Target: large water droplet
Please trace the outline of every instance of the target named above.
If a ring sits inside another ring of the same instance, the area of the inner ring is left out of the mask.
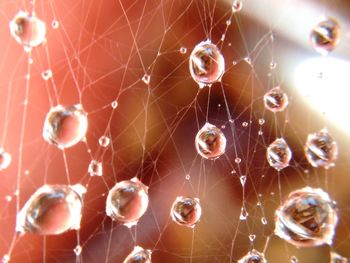
[[[226,139],[224,135],[220,129],[213,125],[212,124],[206,123],[198,132],[195,139],[195,144],[198,154],[207,159],[211,159],[212,160],[217,158],[221,156],[221,155],[225,153],[226,145]]]
[[[123,262],[124,263],[151,263],[151,250],[147,250],[142,248],[143,247],[135,246],[132,252],[127,256]]]
[[[288,166],[292,156],[292,153],[288,145],[284,139],[282,138],[278,138],[268,146],[266,154],[269,165],[279,171],[287,167]]]
[[[34,15],[32,15],[27,12],[23,11],[19,11],[15,17],[11,20],[9,24],[10,28],[10,32],[17,42],[23,46],[26,50],[30,50],[30,49],[39,45],[45,40],[46,30],[46,24]]]
[[[238,259],[238,263],[265,263],[267,262],[263,253],[258,252],[257,250],[253,249],[253,250],[247,253],[244,257],[239,260]]]
[[[173,221],[182,226],[190,227],[194,227],[198,222],[201,216],[202,210],[200,204],[199,199],[195,198],[185,197],[179,196],[181,197],[177,197],[171,208],[171,216],[173,220]]]
[[[336,210],[334,206],[334,202],[330,199],[329,195],[321,189],[306,187],[290,193],[286,201],[275,211],[275,234],[286,241],[298,247],[308,247],[317,246],[325,244],[331,244],[338,219]]]
[[[221,80],[222,75],[224,74],[225,68],[225,63],[224,58],[216,45],[207,40],[200,43],[195,47],[190,56],[189,63],[190,72],[192,77],[201,87],[203,86],[212,84]]]
[[[318,52],[323,55],[327,55],[330,52],[336,48],[340,41],[340,27],[338,23],[335,19],[331,18],[328,17],[322,21],[317,24],[312,30],[310,35],[310,39],[312,47]]]
[[[148,205],[149,200],[148,197],[148,187],[146,186],[140,181],[135,177],[130,180],[122,181],[116,184],[109,192],[106,203],[106,214],[113,219],[129,227],[137,224],[142,215],[146,212]]]
[[[81,185],[76,185],[72,186],[68,185],[44,185],[35,192],[28,200],[17,216],[16,231],[23,233],[29,232],[44,235],[54,235],[62,233],[72,229],[80,229],[81,212],[83,205],[83,195],[87,190]]]
[[[333,166],[338,156],[338,148],[337,144],[330,135],[326,129],[322,129],[322,130],[316,133],[310,134],[308,135],[306,143],[304,148],[306,157],[310,164],[314,167],[323,167],[327,169]]]
[[[57,146],[57,147],[62,149],[70,147],[76,144],[81,141],[85,137],[87,130],[88,126],[88,122],[87,115],[80,104],[75,105],[71,106],[64,107],[66,106],[59,105],[51,109],[46,116],[43,131],[43,136],[46,141]]]
[[[289,103],[287,94],[283,92],[281,88],[278,86],[268,91],[264,96],[264,102],[265,108],[273,112],[280,112],[284,110],[287,107],[288,103]]]

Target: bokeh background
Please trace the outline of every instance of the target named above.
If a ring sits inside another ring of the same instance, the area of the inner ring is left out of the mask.
[[[348,224],[350,215],[348,151],[350,122],[349,91],[349,18],[350,6],[347,0],[320,1],[286,0],[244,0],[241,12],[232,14],[231,1],[207,0],[98,1],[90,0],[67,1],[37,0],[35,4],[36,15],[47,24],[47,41],[31,51],[33,61],[28,72],[28,56],[10,35],[8,23],[19,10],[33,10],[30,1],[4,1],[0,2],[0,50],[0,131],[1,146],[12,154],[12,162],[9,168],[1,172],[0,205],[0,254],[8,253],[14,234],[18,199],[21,207],[34,191],[44,184],[82,184],[87,186],[80,232],[70,231],[58,236],[40,236],[28,234],[16,240],[10,262],[122,262],[136,244],[153,250],[152,262],[235,262],[253,248],[264,252],[268,262],[289,262],[294,255],[301,262],[330,262],[331,251],[350,258]],[[325,189],[337,203],[340,219],[332,246],[298,249],[273,236],[274,212],[281,200],[291,191],[308,185]],[[110,220],[105,213],[105,197],[115,183],[136,176],[149,186],[150,206],[135,228],[129,229]],[[64,151],[46,143],[41,136],[46,113],[57,104],[69,105],[80,103],[88,113],[89,127],[86,140]],[[194,46],[208,37],[219,46],[225,58],[226,70],[221,82],[200,90],[189,74],[188,59]],[[311,168],[304,157],[303,148],[307,135],[324,127],[328,129],[339,145],[339,157],[334,168],[327,170]],[[312,49],[309,39],[310,31],[321,16],[333,16],[341,25],[342,34],[339,47],[327,57],[322,57]],[[225,155],[214,161],[203,160],[195,151],[194,138],[207,119],[222,129],[229,143]],[[170,208],[177,195],[200,197],[203,211],[202,219],[194,229],[183,228],[170,221]],[[285,137],[293,152],[292,164],[278,175],[267,163],[265,157],[266,147],[277,137]],[[262,95],[277,84],[289,94],[290,104],[285,112],[274,114],[264,110]],[[90,177],[86,169],[92,159],[103,162],[103,177]],[[103,135],[109,136],[112,141],[107,149],[100,147],[97,140]],[[239,220],[243,201],[249,214],[246,221]],[[44,80],[40,74],[49,68],[54,74],[50,80]],[[79,258],[73,253],[79,238],[82,252]],[[239,179],[243,174],[247,176],[244,193]],[[150,75],[149,85],[141,81],[144,74]],[[58,29],[51,26],[52,21],[59,21]],[[113,109],[110,104],[118,101],[118,107]],[[180,53],[181,46],[188,50],[185,54]],[[268,225],[260,223],[264,216]],[[252,243],[249,235],[257,235]],[[259,119],[264,119],[264,124],[259,124]]]

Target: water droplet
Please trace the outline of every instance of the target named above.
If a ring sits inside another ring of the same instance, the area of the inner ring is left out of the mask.
[[[265,123],[265,119],[261,118],[258,120],[259,125],[264,125]]]
[[[7,152],[2,148],[0,148],[0,171],[1,171],[9,167],[10,163],[11,165],[12,158],[11,154]]]
[[[269,165],[275,169],[279,171],[287,167],[292,157],[292,153],[288,145],[284,139],[282,138],[278,138],[268,146],[266,154]]]
[[[239,157],[235,158],[235,163],[239,164],[240,162],[241,164],[241,158],[237,158]]]
[[[200,203],[198,198],[185,197],[179,196],[181,197],[177,197],[171,208],[171,216],[173,220],[173,221],[182,226],[190,227],[194,227],[198,222],[201,216],[202,211]]]
[[[212,159],[216,159],[225,153],[226,145],[226,139],[224,135],[220,129],[213,125],[208,123],[206,123],[198,132],[195,139],[195,144],[198,154],[199,154],[204,158],[214,160]]]
[[[270,69],[276,69],[277,65],[278,64],[274,61],[271,61],[270,64]]]
[[[258,133],[258,135],[263,135],[263,131],[259,130]]]
[[[264,102],[265,108],[273,112],[278,112],[282,111],[287,107],[288,103],[289,103],[287,94],[283,92],[281,88],[278,86],[268,91],[264,96]]]
[[[95,160],[91,160],[91,161],[88,168],[88,172],[90,175],[91,176],[102,176],[103,174],[103,168],[102,163]]]
[[[290,193],[288,197],[282,205],[275,211],[275,234],[286,241],[298,247],[311,247],[326,244],[331,245],[338,219],[336,210],[334,206],[334,202],[330,199],[329,195],[321,189],[306,187]]]
[[[142,77],[142,81],[146,84],[148,85],[150,82],[150,75],[146,74]]]
[[[110,138],[106,136],[101,136],[99,139],[99,145],[102,147],[108,147],[110,143]]]
[[[267,225],[267,223],[268,223],[266,218],[264,217],[261,218],[261,222],[263,225]]]
[[[241,220],[246,220],[249,214],[248,213],[245,207],[244,206],[241,208],[240,219]]]
[[[17,216],[16,231],[23,233],[29,232],[44,235],[54,235],[62,233],[72,229],[80,229],[81,212],[83,204],[83,195],[87,190],[81,185],[44,185],[37,190],[28,200]]]
[[[247,64],[251,65],[252,62],[250,57],[245,57],[244,60]]]
[[[330,135],[326,129],[322,129],[321,131],[308,135],[306,143],[304,147],[305,155],[310,164],[314,167],[323,167],[327,169],[333,166],[338,156],[338,148],[337,144]]]
[[[227,21],[226,19],[226,24],[227,26],[231,25],[231,20],[229,18]]]
[[[181,47],[180,50],[181,55],[182,54],[186,54],[187,52],[187,48],[185,47]]]
[[[118,102],[117,101],[113,101],[111,104],[111,106],[114,110],[115,109],[118,107]]]
[[[59,26],[59,22],[57,20],[53,20],[51,24],[51,25],[53,29],[57,29]]]
[[[348,259],[344,257],[333,251],[331,251],[330,254],[330,263],[348,263],[349,261]]]
[[[122,181],[118,183],[109,191],[106,203],[106,214],[115,220],[129,227],[137,224],[142,215],[146,212],[148,205],[149,200],[148,195],[148,187],[146,186],[140,181],[135,177],[130,180]]]
[[[2,259],[2,263],[8,263],[10,260],[10,256],[7,254],[5,254]]]
[[[46,33],[46,24],[34,15],[32,15],[27,12],[23,11],[19,11],[15,17],[9,23],[11,36],[28,51],[33,47],[37,46],[44,42]]]
[[[313,28],[311,32],[310,37],[311,44],[315,51],[316,51],[323,55],[326,55],[330,52],[336,48],[340,41],[340,27],[338,23],[335,19],[329,17],[324,20],[320,22]]]
[[[291,263],[298,263],[298,258],[297,260],[296,256],[292,256],[290,260]]]
[[[151,250],[146,250],[141,247],[137,246],[135,246],[132,252],[127,256],[123,262],[124,263],[151,263]]]
[[[247,176],[244,175],[240,176],[240,181],[242,186],[244,186],[246,182],[246,177]]]
[[[10,195],[6,195],[5,198],[6,203],[7,202],[11,202],[12,200],[12,196]]]
[[[232,3],[232,11],[233,13],[241,11],[241,10],[243,6],[242,0],[233,0]]]
[[[75,105],[71,106],[64,107],[66,106],[59,105],[51,109],[46,116],[43,131],[43,137],[47,142],[56,146],[61,149],[70,147],[76,144],[82,140],[85,136],[87,131],[88,125],[87,113],[85,112],[80,104]]]
[[[75,250],[73,250],[76,256],[79,256],[80,255],[82,251],[82,247],[79,245],[78,245],[73,249]]]
[[[210,40],[202,42],[195,46],[190,56],[189,63],[190,72],[193,79],[202,87],[212,84],[221,80],[222,75],[224,74],[225,68],[225,63],[224,58],[216,45],[212,44]]]
[[[249,123],[248,125],[248,122],[242,122],[242,127],[248,127]]]
[[[256,237],[256,235],[252,234],[250,236],[249,234],[249,239],[252,243],[255,239]]]
[[[44,80],[49,80],[52,76],[52,71],[50,70],[47,70],[43,71],[41,75]]]
[[[238,263],[267,263],[267,262],[263,253],[258,252],[258,251],[254,249],[251,251],[247,253],[244,257],[239,260],[238,259]]]
[[[185,178],[186,180],[190,180],[190,175],[188,174],[186,174]]]

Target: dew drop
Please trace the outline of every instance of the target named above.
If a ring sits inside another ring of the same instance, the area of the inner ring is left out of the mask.
[[[232,3],[232,11],[233,13],[241,11],[241,10],[243,6],[242,0],[233,0]]]
[[[235,158],[235,163],[239,164],[240,162],[241,164],[241,158],[237,158],[239,157]]]
[[[51,24],[51,25],[53,29],[57,29],[59,26],[59,22],[57,20],[53,20]]]
[[[247,64],[251,65],[251,61],[252,62],[250,57],[245,57],[244,60]]]
[[[248,125],[248,122],[242,122],[242,127],[248,127],[249,123]]]
[[[6,195],[5,198],[6,203],[7,202],[11,202],[12,200],[12,196],[10,195]]]
[[[336,160],[338,156],[338,148],[337,144],[331,136],[326,129],[322,129],[321,131],[308,135],[306,143],[304,147],[305,155],[309,163],[314,167],[323,167],[327,169],[334,166]]]
[[[340,41],[340,27],[338,23],[335,19],[329,17],[324,20],[320,22],[315,26],[314,27],[311,32],[310,37],[311,44],[315,51],[316,51],[323,55],[326,55],[337,47]]]
[[[150,75],[146,74],[142,77],[142,81],[146,84],[148,85],[150,82]]]
[[[110,143],[110,138],[106,136],[101,136],[99,139],[99,145],[102,147],[108,147]]]
[[[172,206],[170,214],[174,222],[182,226],[190,227],[194,227],[198,222],[201,216],[202,212],[201,206],[198,198],[184,197],[181,196],[177,197]]]
[[[118,107],[118,102],[117,101],[113,101],[111,104],[111,106],[114,110],[115,109]]]
[[[246,220],[249,214],[248,213],[245,207],[242,207],[241,210],[240,216],[240,220]]]
[[[8,263],[10,260],[10,256],[7,254],[5,254],[2,258],[2,263]]]
[[[198,83],[200,87],[208,86],[216,82],[220,81],[225,70],[225,63],[224,58],[217,46],[209,40],[200,43],[196,45],[192,52],[190,56],[189,63],[189,67],[192,78]]]
[[[240,181],[242,186],[244,186],[246,182],[246,178],[247,179],[245,175],[241,175],[243,176],[240,176]]]
[[[32,15],[27,12],[23,11],[19,11],[15,17],[9,23],[11,36],[28,51],[32,48],[37,46],[44,42],[46,33],[46,24],[34,15]]]
[[[270,69],[276,69],[277,65],[277,63],[273,61],[271,61],[270,64]]]
[[[278,86],[274,88],[273,88],[267,92],[264,96],[264,102],[265,108],[273,112],[280,112],[284,110],[287,106],[289,102],[288,99],[287,94],[283,92],[281,88]]]
[[[258,252],[257,250],[253,249],[253,250],[247,253],[244,257],[239,260],[238,259],[238,263],[267,263],[267,262],[263,253]]]
[[[231,25],[231,20],[229,18],[227,21],[226,19],[226,24],[227,26]]]
[[[213,160],[218,158],[225,153],[226,145],[226,139],[224,135],[221,130],[212,124],[206,123],[198,132],[195,139],[195,144],[198,155],[199,154],[204,158],[208,159]]]
[[[52,76],[52,71],[50,70],[47,70],[43,71],[41,75],[44,80],[49,80]]]
[[[103,174],[103,168],[102,163],[95,160],[91,160],[91,161],[88,168],[88,172],[90,175],[91,176],[102,176]]]
[[[291,263],[298,263],[298,260],[296,256],[292,256],[290,260]]]
[[[263,225],[267,225],[267,219],[264,217],[261,218],[261,222]]]
[[[186,54],[187,52],[187,48],[185,47],[181,47],[180,50],[181,55],[182,54]]]
[[[29,232],[44,235],[55,235],[63,233],[69,230],[80,228],[81,212],[83,205],[83,196],[86,191],[86,188],[79,184],[77,185],[45,185],[41,187],[31,196],[17,215],[16,230],[17,232],[24,233]]]
[[[265,119],[261,118],[258,120],[259,125],[264,125],[265,123]]]
[[[0,171],[1,171],[8,168],[10,166],[12,159],[12,158],[11,154],[7,152],[2,148],[0,148]]]
[[[185,178],[186,180],[190,180],[190,178],[191,178],[189,174],[186,174]]]
[[[330,254],[330,263],[348,263],[349,261],[348,259],[344,257],[333,251],[331,251]]]
[[[137,246],[135,246],[132,252],[127,256],[123,262],[124,263],[151,263],[151,250],[146,250],[141,247]]]
[[[312,247],[327,244],[331,245],[338,219],[337,213],[334,203],[330,198],[328,194],[321,189],[306,187],[290,193],[288,197],[282,205],[275,211],[275,234],[286,241],[298,247]]]
[[[87,131],[88,125],[87,113],[85,112],[80,104],[77,104],[72,106],[64,106],[60,105],[56,106],[50,110],[46,116],[43,131],[43,137],[47,142],[56,146],[61,149],[67,148],[72,146],[84,139]]]
[[[256,235],[252,234],[250,235],[249,236],[249,240],[252,242],[254,242],[255,238],[256,240]]]
[[[148,187],[144,185],[141,181],[135,177],[130,180],[123,181],[116,183],[114,187],[109,191],[106,202],[106,214],[115,220],[129,227],[136,225],[139,220],[146,211],[148,206],[149,201],[148,194]]]
[[[73,250],[76,256],[79,256],[80,255],[82,251],[82,247],[79,245],[78,245],[73,249],[75,250]]]
[[[288,145],[284,139],[282,138],[278,138],[268,146],[266,153],[266,155],[269,165],[275,169],[279,171],[287,167],[292,157],[292,153]]]

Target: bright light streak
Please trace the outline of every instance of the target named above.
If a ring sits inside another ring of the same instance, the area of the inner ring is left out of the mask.
[[[312,107],[318,111],[325,114],[327,119],[346,131],[350,131],[350,63],[346,61],[329,57],[318,57],[303,61],[297,68],[294,75],[296,88]]]

